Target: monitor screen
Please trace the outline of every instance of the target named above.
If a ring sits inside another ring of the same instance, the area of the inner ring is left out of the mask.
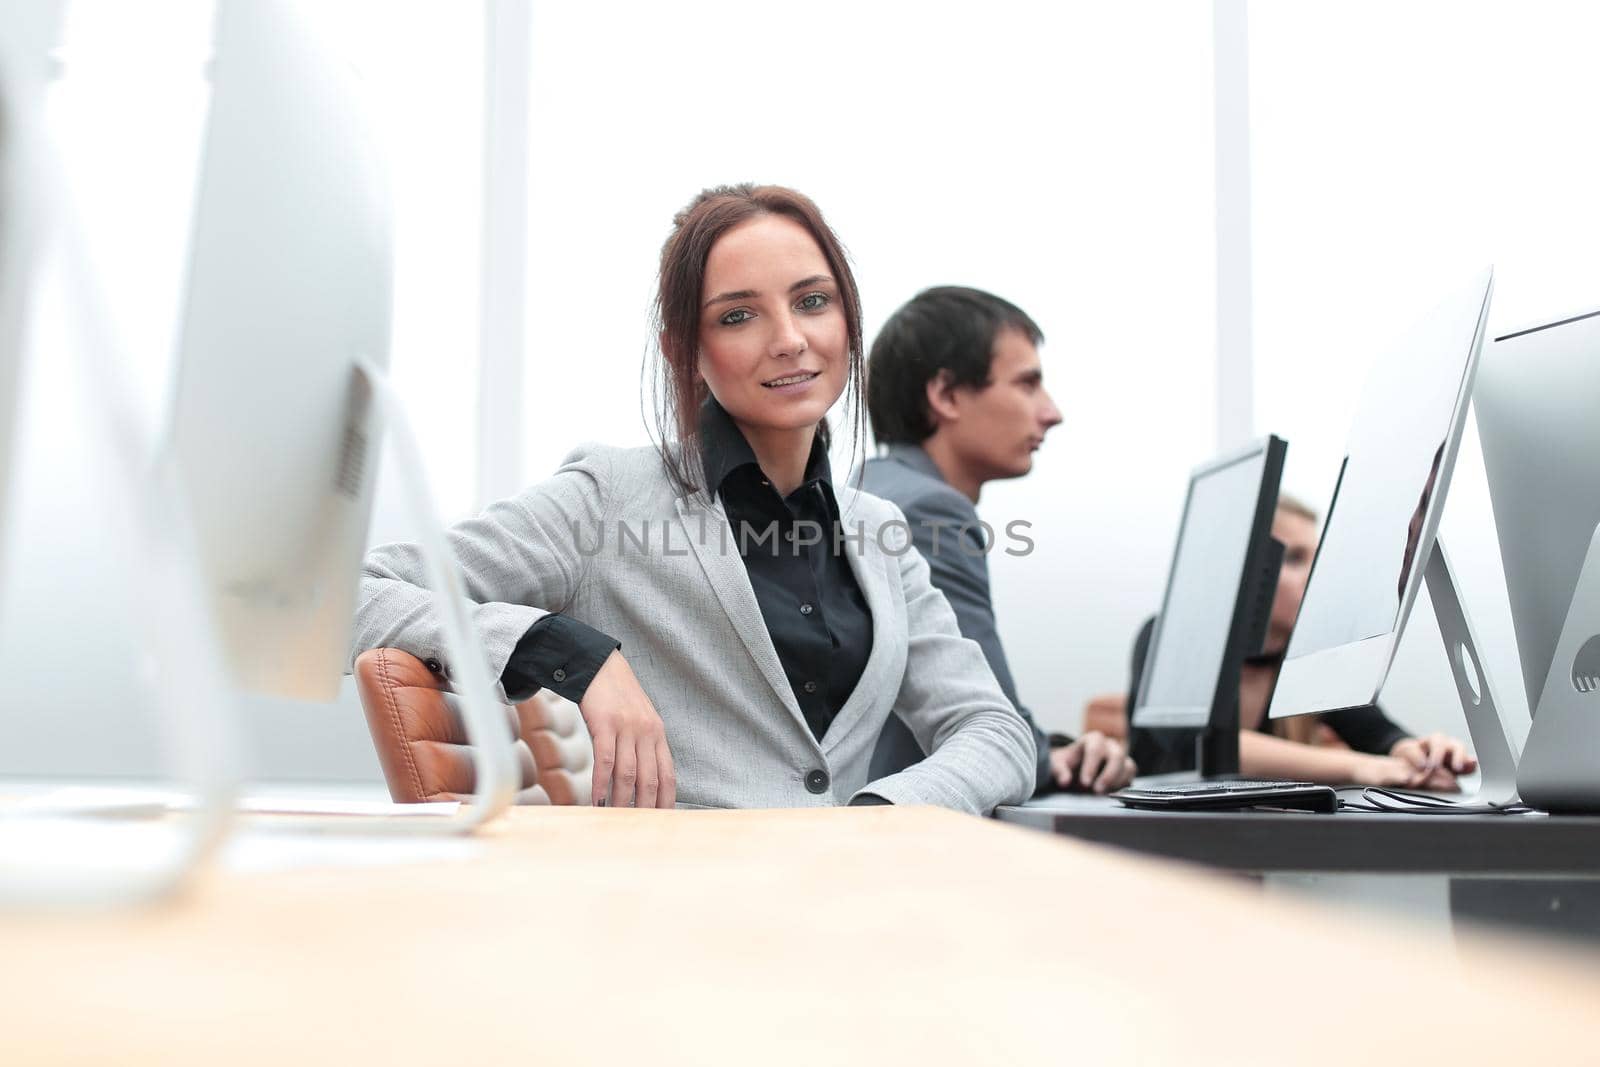
[[[1203,727],[1207,724],[1222,672],[1258,519],[1264,476],[1268,474],[1269,449],[1263,443],[1199,468],[1192,476],[1163,605],[1153,637],[1149,664],[1145,671],[1135,722],[1139,726]],[[1276,476],[1268,496],[1276,498]]]

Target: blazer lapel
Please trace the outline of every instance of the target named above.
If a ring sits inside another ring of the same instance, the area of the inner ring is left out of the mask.
[[[742,558],[739,553],[720,502],[709,503],[698,493],[688,497],[680,497],[674,502],[687,538],[724,611],[747,651],[781,702],[810,739],[811,732],[790,686],[760,610]]]

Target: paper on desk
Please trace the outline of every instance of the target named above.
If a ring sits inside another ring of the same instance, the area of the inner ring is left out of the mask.
[[[262,832],[245,827],[231,835],[222,849],[220,865],[229,871],[248,874],[269,873],[316,868],[370,867],[466,860],[481,855],[483,842],[464,836],[405,836],[389,835],[368,837],[311,833]]]
[[[459,801],[440,801],[403,804],[387,801],[290,796],[267,794],[248,794],[241,798],[238,806],[240,811],[256,814],[293,814],[316,815],[386,816],[449,816],[455,814],[461,805]]]
[[[170,811],[191,809],[196,805],[193,796],[180,791],[142,787],[74,786],[56,789],[6,805],[5,812],[22,815],[69,816],[84,815],[150,817]],[[289,794],[269,792],[247,793],[238,799],[237,810],[250,814],[333,815],[373,817],[448,817],[459,811],[459,801],[445,801],[402,804],[384,800],[319,795],[314,790]]]
[[[183,830],[171,820],[113,820],[97,817],[0,817],[0,875],[7,881],[35,887],[59,886],[66,890],[102,884],[115,900],[119,885],[128,890],[154,874],[173,868],[188,840]],[[246,825],[235,828],[225,842],[216,865],[241,875],[312,869],[353,868],[461,861],[483,854],[483,842],[465,836],[395,835],[372,836],[292,832]]]

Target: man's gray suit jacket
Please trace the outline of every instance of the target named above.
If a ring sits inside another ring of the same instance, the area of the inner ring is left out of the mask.
[[[517,643],[535,621],[549,612],[562,612],[621,641],[623,654],[663,720],[674,761],[681,807],[810,807],[844,804],[866,791],[896,804],[928,803],[980,814],[1025,799],[1033,788],[1035,743],[974,643],[962,637],[953,610],[929,579],[928,565],[911,545],[903,515],[891,504],[843,486],[836,489],[845,531],[844,550],[872,614],[873,644],[860,681],[820,741],[812,734],[782,668],[721,502],[700,487],[680,493],[655,449],[587,445],[575,450],[554,476],[450,529],[448,537],[489,666],[498,678]],[[351,656],[373,647],[396,647],[452,670],[416,545],[395,544],[374,549],[365,560]],[[893,775],[869,776],[872,750],[892,713],[930,757]]]
[[[979,644],[1004,694],[1021,713],[1034,739],[1035,789],[1046,790],[1051,784],[1047,739],[1019,699],[996,627],[991,598],[986,550],[976,508],[967,497],[947,483],[928,454],[918,445],[890,444],[884,456],[866,461],[861,488],[896,505],[911,525],[914,544],[930,565],[932,584],[942,591],[954,610],[961,633]],[[899,720],[889,719],[872,759],[872,776],[895,774],[925,758],[925,750]]]

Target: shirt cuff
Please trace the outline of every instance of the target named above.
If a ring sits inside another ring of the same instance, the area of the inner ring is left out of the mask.
[[[868,793],[860,793],[850,800],[848,806],[892,806],[892,802],[876,794]]]
[[[516,645],[501,676],[501,681],[508,697],[516,703],[527,699],[543,687],[575,703],[580,703],[595,675],[612,652],[620,649],[620,641],[565,615],[549,614],[534,623]]]

